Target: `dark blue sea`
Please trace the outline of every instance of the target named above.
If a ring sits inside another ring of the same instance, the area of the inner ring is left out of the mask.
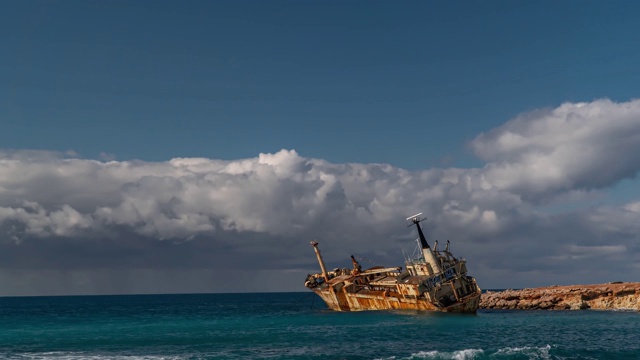
[[[418,312],[374,312],[341,313],[329,311],[312,293],[261,293],[257,294],[219,294],[51,297],[16,297],[0,298],[0,359],[261,359],[640,359],[640,312],[565,311],[479,311],[477,315],[458,315]]]

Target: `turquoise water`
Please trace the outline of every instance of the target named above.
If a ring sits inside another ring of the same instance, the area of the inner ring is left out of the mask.
[[[221,294],[0,298],[0,359],[313,359],[640,359],[640,312],[561,311],[481,311],[476,315],[458,315],[415,312],[374,312],[340,313],[330,311],[309,293],[274,293],[270,294]]]

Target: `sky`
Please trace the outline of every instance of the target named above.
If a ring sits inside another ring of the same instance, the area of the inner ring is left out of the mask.
[[[349,266],[352,253],[365,265],[399,266],[413,250],[417,235],[403,220],[420,211],[428,218],[423,224],[429,241],[451,241],[454,254],[467,258],[468,267],[482,288],[517,288],[548,285],[640,280],[640,57],[639,3],[631,1],[540,1],[536,2],[392,1],[36,1],[3,3],[0,19],[0,296],[91,294],[302,291],[305,276],[319,269],[309,241],[317,238],[328,268]]]

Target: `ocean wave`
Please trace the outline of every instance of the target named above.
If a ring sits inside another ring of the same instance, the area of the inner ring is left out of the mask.
[[[112,352],[71,351],[35,352],[0,352],[0,360],[138,360],[168,360],[249,359],[305,359],[319,356],[323,358],[351,358],[355,356],[342,353],[340,355],[324,353],[319,349],[307,349],[296,351],[253,351],[248,349],[241,353],[230,352],[225,350],[204,352],[192,351],[164,354],[139,354]],[[592,360],[604,358],[631,358],[635,359],[638,357],[619,356],[607,354],[595,355],[578,354],[572,351],[562,350],[557,346],[547,345],[542,347],[507,347],[496,349],[467,349],[452,351],[443,351],[433,350],[416,352],[409,355],[382,357],[375,358],[375,360],[526,360]],[[367,355],[361,354],[356,358],[367,358]]]
[[[553,359],[549,353],[551,349],[551,345],[546,345],[548,346],[538,348],[536,347],[516,347],[512,348],[508,347],[503,349],[499,349],[494,355],[497,357],[504,356],[506,357],[516,355],[523,355],[528,356],[529,359]]]
[[[34,352],[32,353],[22,353],[0,354],[0,359],[15,360],[43,360],[47,359],[64,360],[102,360],[106,359],[121,360],[179,360],[185,358],[181,356],[144,355],[127,355],[105,354],[97,354],[78,352]]]
[[[422,351],[411,355],[410,359],[442,359],[465,360],[476,359],[476,357],[485,353],[482,349],[466,349],[458,351],[450,352],[428,351],[426,352]]]
[[[556,360],[566,359],[563,357],[555,356],[550,354],[552,347],[548,345],[543,347],[508,347],[495,350],[469,349],[448,352],[435,350],[429,351],[422,351],[412,354],[408,357],[404,358],[392,357],[386,360],[416,360],[420,359],[437,360],[464,360],[507,359],[550,360]]]

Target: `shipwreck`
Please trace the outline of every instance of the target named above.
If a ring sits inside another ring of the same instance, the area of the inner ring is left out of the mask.
[[[456,258],[449,250],[449,240],[444,251],[437,250],[437,240],[431,248],[419,223],[425,219],[419,213],[406,219],[410,226],[415,226],[419,235],[417,248],[413,255],[405,258],[405,270],[400,267],[388,267],[377,266],[364,270],[355,257],[351,255],[352,268],[336,268],[331,271],[327,271],[316,241],[311,241],[321,269],[321,273],[309,274],[305,281],[305,286],[320,296],[330,309],[338,311],[354,311],[400,309],[465,313],[475,313],[479,305],[481,291],[473,277],[467,275],[466,259]]]

